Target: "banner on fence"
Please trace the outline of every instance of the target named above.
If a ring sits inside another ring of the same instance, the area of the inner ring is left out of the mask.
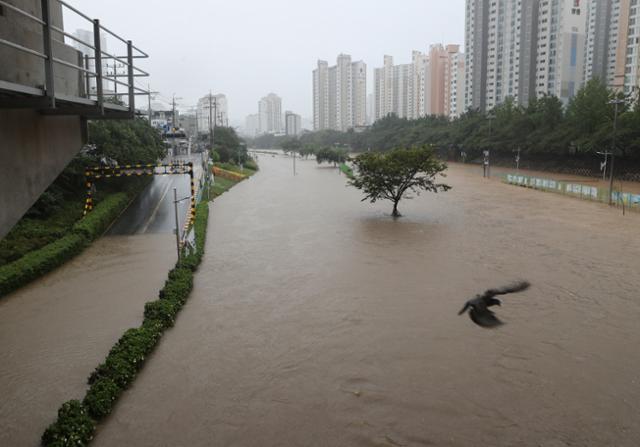
[[[593,186],[576,183],[523,175],[519,174],[508,174],[503,178],[507,183],[520,186],[554,192],[590,200],[600,201],[608,203],[608,188],[601,188]],[[616,191],[612,191],[612,198],[615,204],[623,204],[628,207],[640,209],[640,194],[635,194]]]

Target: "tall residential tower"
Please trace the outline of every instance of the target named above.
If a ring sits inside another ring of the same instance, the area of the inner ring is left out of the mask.
[[[326,61],[319,60],[317,67],[313,72],[313,112],[314,130],[331,129],[344,131],[357,127],[366,125],[366,79],[367,67],[363,61],[351,62],[351,55],[339,54],[336,66],[329,67]]]

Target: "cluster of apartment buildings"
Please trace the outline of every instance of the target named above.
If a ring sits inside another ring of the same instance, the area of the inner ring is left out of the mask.
[[[638,88],[638,57],[640,30],[640,9],[636,0],[467,0],[465,38],[466,58],[465,109],[488,110],[512,96],[521,105],[527,104],[530,98],[553,94],[566,103],[584,83],[593,78],[599,78],[611,88],[632,95]]]
[[[439,115],[454,118],[471,109],[487,111],[511,97],[523,106],[532,98],[553,94],[565,103],[590,79],[599,78],[611,88],[629,94],[636,94],[640,83],[640,0],[465,0],[465,52],[461,53],[459,45],[432,44],[426,52],[414,51],[410,63],[395,65],[392,56],[384,56],[382,67],[374,69],[373,92],[367,97],[366,65],[363,61],[352,62],[350,55],[340,54],[336,65],[329,67],[327,61],[319,60],[313,75],[313,130],[331,129],[344,131],[358,128],[390,114],[415,119],[428,115]]]
[[[428,115],[443,115],[453,117],[459,116],[464,111],[464,56],[459,50],[459,45],[446,45],[437,44],[431,46],[427,53],[413,51],[411,63],[398,65],[394,65],[392,56],[384,55],[383,66],[374,70],[374,82],[373,93],[367,97],[367,66],[363,61],[351,62],[351,56],[344,54],[338,56],[336,65],[329,67],[327,61],[319,60],[317,67],[313,72],[313,106],[314,130],[331,129],[343,131],[350,129],[357,129],[385,116],[392,114],[405,118],[414,119]]]
[[[415,50],[412,55],[412,61],[408,64],[394,65],[392,56],[384,56],[383,67],[374,69],[373,120],[379,119],[391,114],[404,118],[415,119],[429,115],[438,115],[457,117],[464,111],[464,99],[462,92],[464,85],[464,55],[460,52],[459,45],[451,44],[447,45],[435,44],[430,47],[426,54]]]
[[[247,116],[244,130],[246,135],[253,137],[265,134],[298,136],[301,132],[301,116],[290,111],[285,111],[284,117],[282,113],[282,99],[273,92],[260,99],[258,103],[258,113]]]

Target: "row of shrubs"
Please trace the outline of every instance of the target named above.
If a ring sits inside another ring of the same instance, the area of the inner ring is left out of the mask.
[[[136,183],[129,191],[112,194],[103,200],[85,217],[73,225],[68,234],[57,240],[37,250],[31,252],[13,262],[0,267],[0,297],[4,296],[52,270],[66,262],[78,254],[94,240],[102,235],[125,208],[133,197],[135,197],[146,183]]]
[[[110,351],[104,362],[97,367],[88,379],[89,387],[83,400],[72,400],[63,404],[59,410],[57,420],[47,428],[42,437],[42,445],[48,447],[87,446],[92,439],[97,424],[111,413],[117,399],[131,384],[160,339],[165,330],[173,326],[177,315],[185,303],[193,287],[193,275],[201,261],[204,252],[208,212],[208,202],[204,201],[197,206],[194,225],[195,239],[195,249],[185,255],[169,273],[168,278],[159,294],[159,299],[145,303],[144,319],[140,327],[127,330]]]

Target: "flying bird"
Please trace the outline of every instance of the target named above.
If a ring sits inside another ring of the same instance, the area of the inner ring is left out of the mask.
[[[457,315],[461,315],[468,310],[471,320],[479,326],[487,328],[493,328],[503,324],[489,308],[496,305],[501,306],[501,301],[494,296],[524,291],[530,287],[530,283],[526,281],[520,281],[504,287],[495,289],[490,289],[481,294],[476,295],[473,299],[467,301],[464,306]]]

